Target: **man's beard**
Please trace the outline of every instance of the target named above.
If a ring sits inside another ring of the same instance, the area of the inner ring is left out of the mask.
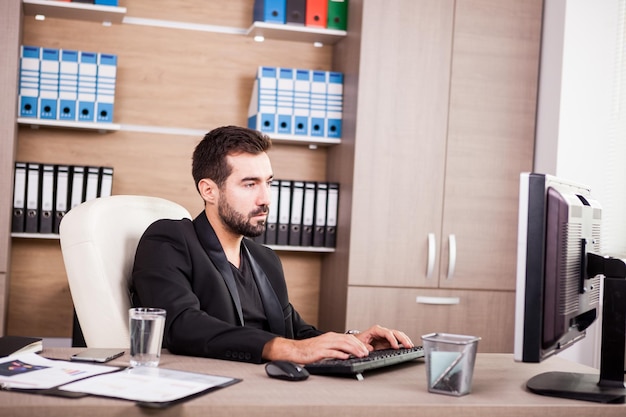
[[[269,206],[261,206],[251,212],[246,216],[238,212],[223,198],[219,200],[218,207],[218,213],[224,225],[233,232],[248,237],[258,237],[264,233],[266,225],[266,221],[264,220],[259,221],[255,224],[251,223],[251,219],[256,216],[269,213]]]

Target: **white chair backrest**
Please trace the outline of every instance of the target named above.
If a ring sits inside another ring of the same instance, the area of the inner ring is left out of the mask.
[[[71,209],[62,220],[60,226],[60,242],[70,290],[79,323],[88,347],[108,347],[129,348],[128,312],[130,306],[129,283],[138,242],[147,227],[156,220],[166,218],[172,219],[191,218],[189,212],[183,207],[173,202],[157,197],[122,195],[93,199]]]

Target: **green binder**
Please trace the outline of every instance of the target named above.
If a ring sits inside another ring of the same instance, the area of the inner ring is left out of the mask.
[[[347,28],[348,0],[328,0],[327,25],[328,29],[344,30],[348,29]]]

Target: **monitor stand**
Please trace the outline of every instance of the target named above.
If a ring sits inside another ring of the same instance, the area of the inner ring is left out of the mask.
[[[626,403],[626,389],[624,385],[624,374],[626,335],[626,264],[619,259],[602,257],[588,253],[588,275],[593,276],[600,274],[605,275],[604,284],[600,375],[562,372],[549,372],[538,375],[530,379],[527,383],[527,389],[537,394],[572,399],[605,403]]]

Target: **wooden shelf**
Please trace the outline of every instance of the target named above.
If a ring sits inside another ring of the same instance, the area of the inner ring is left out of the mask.
[[[206,130],[186,128],[143,125],[121,124],[118,130],[125,131],[130,131],[147,133],[192,136],[202,137],[206,134]],[[299,145],[307,145],[311,148],[315,148],[319,146],[331,146],[341,144],[341,138],[335,138],[304,136],[280,134],[268,134],[275,143],[279,143]]]
[[[103,24],[112,23],[121,23],[126,12],[126,7],[121,7],[109,6],[48,0],[23,0],[23,10],[25,15],[41,15],[53,18],[80,20],[102,22]]]
[[[120,125],[112,123],[81,122],[68,121],[52,120],[33,118],[18,118],[17,120],[18,124],[27,125],[34,129],[38,129],[40,127],[65,128],[96,131],[100,133],[106,133],[120,130]]]
[[[335,252],[335,248],[329,247],[323,247],[301,246],[279,245],[265,245],[276,251],[293,252],[321,253],[331,253]]]
[[[265,245],[276,251],[289,252],[321,253],[331,253],[335,252],[335,248],[329,247],[298,246],[280,245]],[[10,237],[17,238],[36,239],[59,240],[60,236],[59,234],[37,233],[26,233],[22,232],[20,233],[12,232]]]
[[[346,31],[331,29],[327,29],[303,26],[282,24],[275,24],[256,21],[248,30],[247,35],[252,37],[261,36],[268,39],[272,39],[302,42],[320,43],[323,45],[331,45],[336,43],[347,35]]]
[[[12,232],[10,237],[17,238],[39,239],[59,240],[60,239],[59,234],[35,233],[20,233]]]

